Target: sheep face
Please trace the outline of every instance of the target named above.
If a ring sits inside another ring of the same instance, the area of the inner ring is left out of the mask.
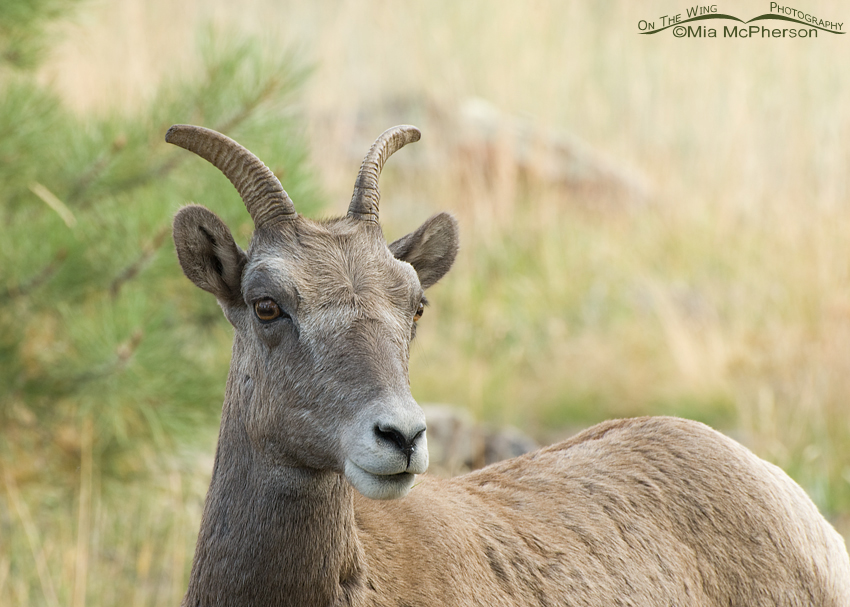
[[[225,415],[238,415],[257,460],[268,466],[339,472],[367,498],[388,499],[404,496],[428,464],[424,415],[410,393],[408,374],[409,345],[424,304],[424,291],[449,269],[457,249],[456,221],[447,214],[436,215],[412,233],[387,246],[378,224],[348,217],[319,223],[298,217],[258,228],[246,254],[236,245],[227,226],[205,207],[192,205],[180,210],[174,221],[174,238],[183,272],[198,286],[214,294],[235,331],[229,386],[239,392]]]

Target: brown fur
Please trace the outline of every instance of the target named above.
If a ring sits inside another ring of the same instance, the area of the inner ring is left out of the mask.
[[[257,228],[247,253],[237,247],[223,222],[203,207],[188,206],[176,216],[173,232],[181,266],[192,282],[215,295],[236,332],[217,452],[184,606],[320,606],[343,605],[397,607],[442,605],[627,606],[850,606],[850,564],[843,541],[800,488],[780,470],[703,424],[672,418],[645,418],[606,422],[560,444],[447,481],[420,475],[412,489],[413,476],[428,466],[423,415],[410,395],[407,362],[424,291],[450,268],[457,250],[457,222],[442,213],[412,233],[387,246],[376,223],[351,217],[318,223],[300,217]],[[285,313],[272,322],[261,322],[252,306],[271,298]],[[403,498],[379,501],[363,496]]]
[[[743,606],[807,605],[834,606],[850,604],[850,571],[842,539],[822,518],[804,492],[779,469],[763,461],[733,441],[699,423],[673,418],[643,418],[602,423],[563,443],[447,481],[425,477],[402,502],[376,502],[355,498],[355,518],[365,555],[367,587],[366,605],[634,605]]]

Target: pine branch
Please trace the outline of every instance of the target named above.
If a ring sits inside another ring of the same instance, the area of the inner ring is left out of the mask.
[[[28,295],[51,279],[59,269],[67,257],[67,250],[63,248],[58,251],[51,262],[49,263],[33,276],[27,280],[0,292],[0,301],[10,301]]]
[[[250,117],[262,103],[272,98],[274,94],[278,92],[282,86],[282,82],[276,77],[272,77],[268,81],[265,87],[262,88],[254,98],[246,102],[238,112],[229,119],[216,126],[215,130],[224,133],[232,131]]]
[[[125,135],[119,135],[114,141],[107,154],[97,158],[75,183],[67,197],[69,202],[73,202],[79,199],[87,192],[90,187],[105,170],[119,155],[122,150],[126,147],[127,139]]]
[[[130,361],[144,338],[144,332],[140,329],[136,329],[130,337],[116,346],[113,358],[93,369],[68,378],[68,385],[75,386],[80,386],[95,381],[103,379],[111,375],[122,372],[128,366]]]
[[[163,226],[155,235],[151,240],[142,247],[141,254],[130,264],[123,269],[115,278],[112,282],[110,288],[110,294],[114,299],[118,295],[122,287],[131,280],[133,280],[150,261],[165,239],[170,230],[168,226]]]

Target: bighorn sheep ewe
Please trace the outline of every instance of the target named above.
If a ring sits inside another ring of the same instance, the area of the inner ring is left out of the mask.
[[[413,232],[387,246],[378,222],[378,177],[385,160],[403,145],[418,140],[419,132],[409,125],[388,130],[373,144],[360,169],[347,217],[317,223],[299,216],[276,177],[258,158],[232,140],[208,129],[180,125],[170,128],[165,140],[197,153],[220,169],[235,185],[256,225],[248,252],[240,250],[223,221],[202,206],[183,207],[174,220],[174,242],[183,272],[198,286],[216,296],[235,333],[217,452],[184,606],[476,605],[797,606],[850,607],[850,564],[843,541],[801,489],[779,469],[702,424],[673,418],[645,418],[605,422],[557,445],[447,481],[426,477],[413,481],[428,465],[424,416],[408,390],[408,348],[424,306],[424,292],[449,270],[457,251],[457,224],[447,213],[434,216]]]

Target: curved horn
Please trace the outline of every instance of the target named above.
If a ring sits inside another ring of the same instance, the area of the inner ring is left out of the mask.
[[[254,222],[256,228],[280,219],[291,219],[297,217],[293,203],[272,171],[265,166],[254,154],[233,140],[211,129],[189,125],[173,125],[168,131],[165,138],[166,142],[171,143],[193,152],[208,161],[220,170],[235,186]]]
[[[421,136],[420,132],[415,126],[403,125],[390,128],[380,135],[370,149],[363,161],[355,184],[352,198],[348,212],[349,217],[377,222],[379,214],[380,191],[378,185],[378,178],[384,164],[389,157],[405,145],[419,140]]]

